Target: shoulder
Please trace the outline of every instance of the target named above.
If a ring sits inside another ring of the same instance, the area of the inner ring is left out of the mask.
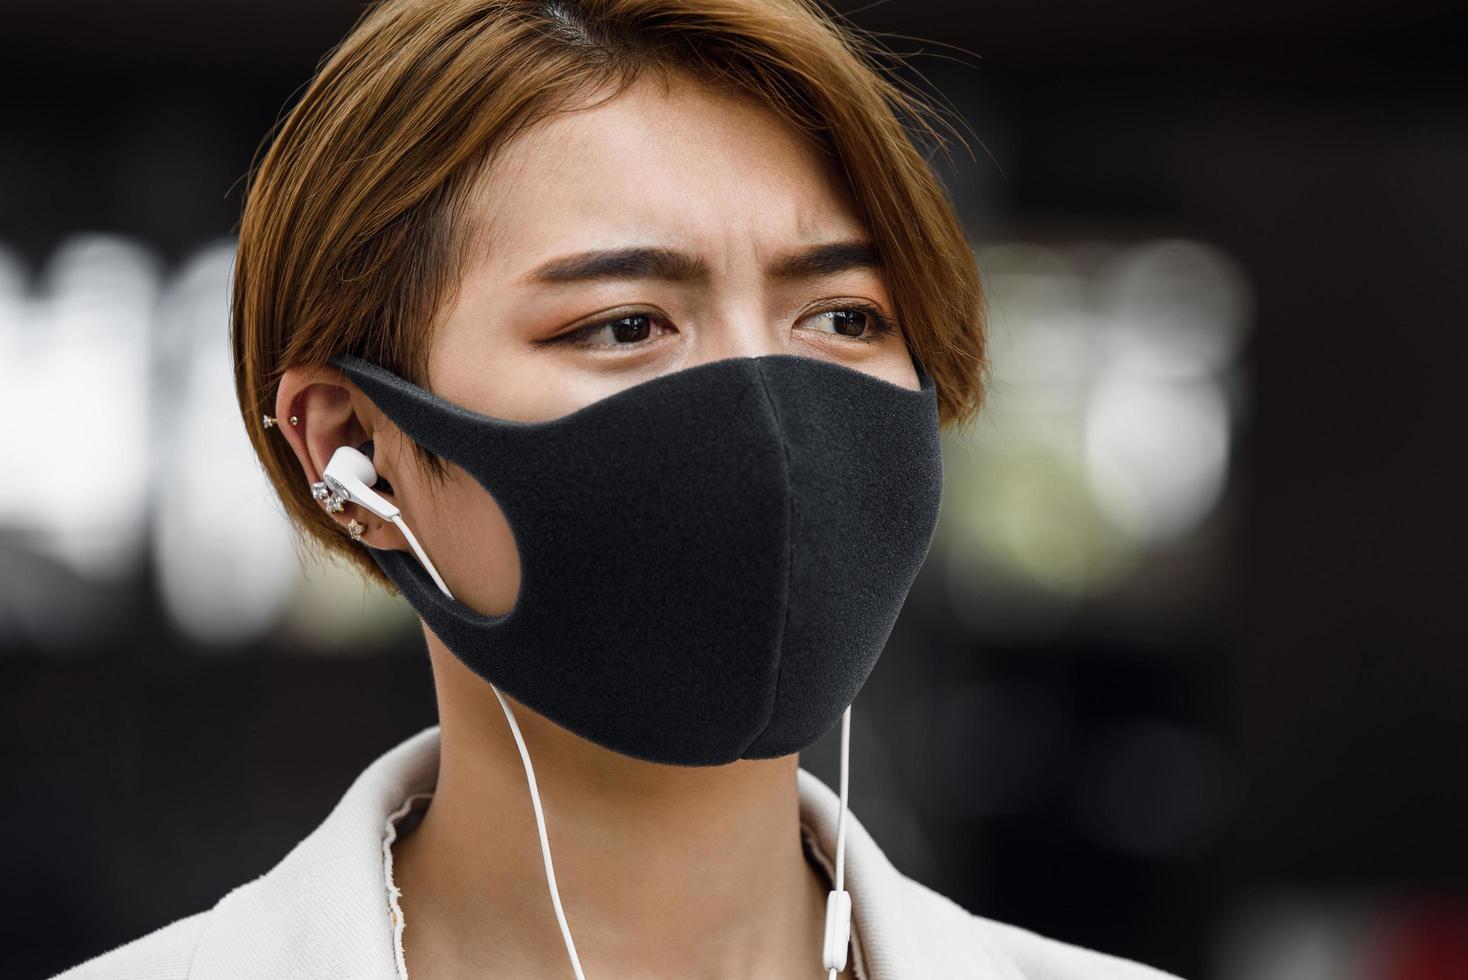
[[[973,914],[947,897],[912,879],[905,879],[910,907],[928,921],[942,935],[941,942],[961,944],[964,948],[956,951],[970,967],[982,962],[993,975],[1010,980],[1179,980],[1175,976],[1146,965],[1044,936],[1026,929]]]
[[[194,951],[212,910],[208,909],[185,917],[85,961],[55,976],[53,980],[175,980],[184,980],[188,975]]]

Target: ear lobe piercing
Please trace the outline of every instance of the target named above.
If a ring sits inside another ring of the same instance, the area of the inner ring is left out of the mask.
[[[366,529],[365,525],[354,519],[348,522],[347,529],[352,541],[356,543],[361,543],[362,538],[362,534]]]
[[[262,414],[262,426],[267,429],[274,427],[279,424],[279,420],[266,414]],[[296,415],[290,415],[287,421],[292,426],[298,425],[300,418]]]

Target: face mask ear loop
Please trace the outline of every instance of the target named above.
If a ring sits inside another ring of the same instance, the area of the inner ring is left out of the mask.
[[[521,757],[531,795],[548,886],[557,919],[571,963],[577,980],[586,980],[565,916],[556,881],[541,801],[529,752],[510,706],[492,682],[491,687],[504,712]],[[453,599],[453,595],[411,531],[399,515],[392,518],[393,523],[397,526],[426,570],[446,597]]]
[[[846,966],[850,936],[851,910],[851,896],[844,886],[845,830],[848,807],[850,719],[852,709],[849,704],[841,716],[840,797],[837,827],[837,839],[834,888],[828,895],[823,951],[823,965],[829,971],[827,980],[836,980]]]

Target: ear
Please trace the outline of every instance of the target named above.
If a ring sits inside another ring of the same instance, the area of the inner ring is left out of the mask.
[[[312,368],[292,366],[282,374],[275,405],[278,430],[287,440],[300,463],[302,471],[301,493],[309,495],[311,484],[321,480],[323,471],[336,450],[343,445],[357,447],[374,438],[372,433],[387,422],[373,404],[343,372],[331,366]],[[329,515],[346,532],[349,523],[354,520],[365,526],[361,541],[375,548],[407,550],[407,544],[396,527],[356,504],[348,503],[341,512]],[[373,453],[374,463],[380,477],[392,483],[392,476],[384,470],[384,453]],[[380,491],[389,500],[392,493]]]

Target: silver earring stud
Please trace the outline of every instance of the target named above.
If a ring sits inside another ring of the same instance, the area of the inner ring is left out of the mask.
[[[352,541],[360,543],[362,534],[365,530],[365,525],[354,519],[348,522],[348,531]]]
[[[311,483],[311,492],[313,499],[317,502],[329,513],[338,513],[342,511],[347,498],[337,493],[324,482],[319,481]]]
[[[266,429],[273,428],[279,424],[279,420],[266,414],[262,414],[262,427]],[[287,420],[291,426],[296,426],[299,422],[299,417],[295,415],[291,415]]]

